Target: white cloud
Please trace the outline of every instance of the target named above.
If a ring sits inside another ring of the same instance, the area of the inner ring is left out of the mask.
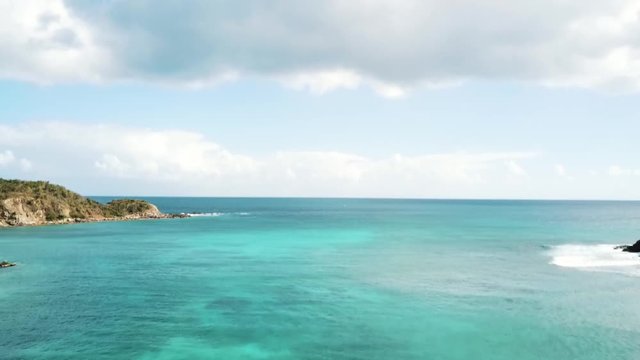
[[[22,158],[19,162],[20,163],[20,167],[23,171],[27,171],[31,170],[33,166],[31,162],[27,159]]]
[[[307,90],[313,94],[320,95],[338,89],[353,89],[365,86],[369,87],[378,94],[384,97],[391,98],[399,98],[405,96],[408,90],[406,87],[395,85],[364,77],[353,71],[341,69],[329,70],[309,72],[304,72],[280,77],[280,81],[286,86],[298,90]]]
[[[512,160],[506,161],[506,165],[509,170],[513,175],[518,176],[526,176],[527,174],[525,170],[516,162]]]
[[[9,150],[4,151],[0,152],[0,168],[5,170],[9,168],[15,167],[16,164],[23,172],[29,171],[32,167],[32,164],[28,159],[24,158],[19,158],[15,156],[13,151]],[[0,145],[2,141],[0,138]],[[2,177],[2,174],[0,174],[0,177]]]
[[[269,196],[340,196],[363,197],[457,198],[521,198],[640,199],[640,191],[637,184],[640,173],[639,167],[614,165],[605,168],[604,177],[589,172],[597,163],[581,168],[573,163],[569,173],[565,164],[554,163],[552,154],[522,151],[429,153],[412,155],[394,154],[378,157],[325,149],[320,151],[297,151],[285,150],[254,156],[227,149],[200,133],[171,129],[153,129],[111,125],[93,125],[65,122],[36,122],[16,125],[0,125],[0,150],[0,173],[0,177],[43,179],[63,184],[87,194],[148,195]],[[574,177],[578,173],[592,176]]]
[[[26,151],[36,149],[33,156],[46,157],[56,157],[65,162],[74,161],[78,158],[91,168],[98,169],[111,176],[122,177],[180,180],[187,177],[214,177],[223,174],[240,173],[254,166],[253,160],[248,157],[232,154],[218,145],[203,138],[201,134],[177,130],[156,131],[148,129],[142,129],[105,125],[79,125],[71,123],[51,122],[31,124],[21,127],[0,127],[0,131],[11,134],[5,141],[21,147]]]
[[[10,146],[27,155],[40,166],[31,170],[32,175],[55,181],[85,181],[84,185],[99,191],[122,191],[123,186],[133,186],[130,191],[134,193],[148,193],[154,189],[161,189],[161,194],[297,196],[366,196],[441,197],[480,196],[486,188],[499,189],[513,172],[523,171],[516,162],[534,158],[537,154],[525,152],[428,154],[415,156],[393,155],[382,159],[334,151],[283,151],[256,157],[236,153],[222,147],[198,133],[175,130],[158,130],[108,125],[89,125],[59,122],[41,122],[12,126],[0,126],[0,133],[12,135],[0,138],[0,146]],[[108,189],[96,188],[100,183]]]
[[[640,176],[640,169],[629,168],[625,168],[618,165],[613,165],[609,167],[608,172],[609,175],[614,177],[629,176]]]
[[[562,179],[566,180],[570,182],[575,182],[576,180],[575,176],[567,170],[566,166],[563,164],[554,164],[553,168],[557,176]],[[585,171],[591,176],[596,176],[598,172],[594,172],[593,170],[589,170]]]
[[[320,94],[339,88],[351,89],[366,86],[386,97],[399,97],[416,87],[444,86],[474,79],[513,80],[557,86],[591,87],[632,90],[640,90],[640,45],[638,41],[640,0],[587,0],[520,2],[498,1],[375,0],[303,2],[288,0],[265,2],[252,0],[230,4],[199,0],[186,3],[149,1],[0,0],[0,77],[48,83],[76,81],[90,82],[139,81],[191,86],[204,86],[248,76],[276,79],[291,87]]]
[[[6,150],[4,152],[0,152],[0,166],[6,166],[14,162],[15,161],[15,157],[12,151]]]
[[[308,179],[316,181],[328,181],[332,180],[343,181],[350,183],[356,183],[361,180],[364,174],[372,168],[374,164],[372,160],[361,156],[336,152],[326,151],[300,151],[298,152],[279,152],[273,156],[267,157],[265,164],[268,168],[269,173],[277,178],[283,173],[287,174],[287,177],[293,179]]]
[[[443,185],[450,183],[471,185],[483,183],[487,180],[486,173],[496,171],[502,175],[513,174],[513,168],[508,167],[508,172],[504,172],[500,165],[504,163],[508,164],[512,163],[517,166],[514,160],[530,159],[536,156],[536,153],[518,152],[494,153],[462,153],[436,154],[408,157],[396,155],[382,166],[382,172],[391,171],[397,171],[400,177],[407,179],[419,179],[424,177],[436,180]]]
[[[360,86],[363,80],[359,75],[351,71],[345,70],[326,70],[315,72],[307,72],[289,75],[282,78],[283,83],[287,86],[299,90],[303,89],[308,90],[312,93],[317,94],[323,94],[329,91],[342,88],[349,89],[353,89]]]
[[[98,81],[103,78],[110,78],[112,61],[109,50],[100,48],[86,22],[73,14],[69,7],[61,0],[23,0],[19,1],[4,0],[0,2],[0,77],[21,79],[41,83],[50,83],[62,81]]]
[[[120,176],[127,176],[130,169],[128,165],[123,163],[117,156],[110,154],[104,154],[101,160],[97,160],[95,163],[95,167],[106,172]]]

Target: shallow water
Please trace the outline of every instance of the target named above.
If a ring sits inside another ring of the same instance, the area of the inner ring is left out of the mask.
[[[640,235],[640,203],[626,202],[435,201],[393,200],[151,198],[165,212],[201,213],[207,216],[179,219],[0,229],[0,257],[19,263],[17,267],[0,270],[0,327],[0,355],[1,359],[210,359],[638,359],[640,328],[640,279],[640,258],[608,251],[609,245],[634,242]]]

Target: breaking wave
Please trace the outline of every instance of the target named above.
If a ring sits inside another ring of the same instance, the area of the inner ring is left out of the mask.
[[[582,245],[577,244],[565,244],[567,245],[551,246],[549,249],[549,254],[552,259],[550,263],[557,266],[587,271],[613,272],[636,276],[640,276],[640,257],[638,254],[625,252],[619,249],[614,248],[618,245],[610,244]]]
[[[252,214],[248,212],[235,212],[231,213],[215,212],[198,212],[196,213],[187,213],[188,216],[193,217],[217,217],[227,215],[248,216]]]
[[[208,212],[206,213],[188,213],[187,215],[191,216],[192,217],[216,217],[224,215],[224,213],[218,212]]]

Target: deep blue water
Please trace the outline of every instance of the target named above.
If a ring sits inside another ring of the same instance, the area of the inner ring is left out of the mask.
[[[207,213],[205,217],[0,229],[0,258],[18,262],[18,266],[0,271],[0,359],[607,359],[640,359],[640,257],[613,251],[613,244],[630,243],[640,237],[640,202],[471,201],[319,199],[146,198],[166,212]]]

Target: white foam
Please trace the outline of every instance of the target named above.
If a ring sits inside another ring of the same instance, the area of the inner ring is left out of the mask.
[[[567,245],[552,246],[549,251],[549,255],[553,258],[550,263],[557,266],[589,271],[600,271],[624,273],[626,274],[640,276],[640,255],[626,252],[614,248],[618,245],[612,244],[582,245],[578,244],[565,244]]]
[[[192,217],[216,217],[224,215],[224,213],[216,212],[210,212],[206,213],[192,213],[186,214]]]
[[[187,215],[191,217],[217,217],[225,215],[227,215],[248,216],[252,214],[248,212],[235,212],[231,213],[215,212],[205,212],[201,213],[188,213]]]

